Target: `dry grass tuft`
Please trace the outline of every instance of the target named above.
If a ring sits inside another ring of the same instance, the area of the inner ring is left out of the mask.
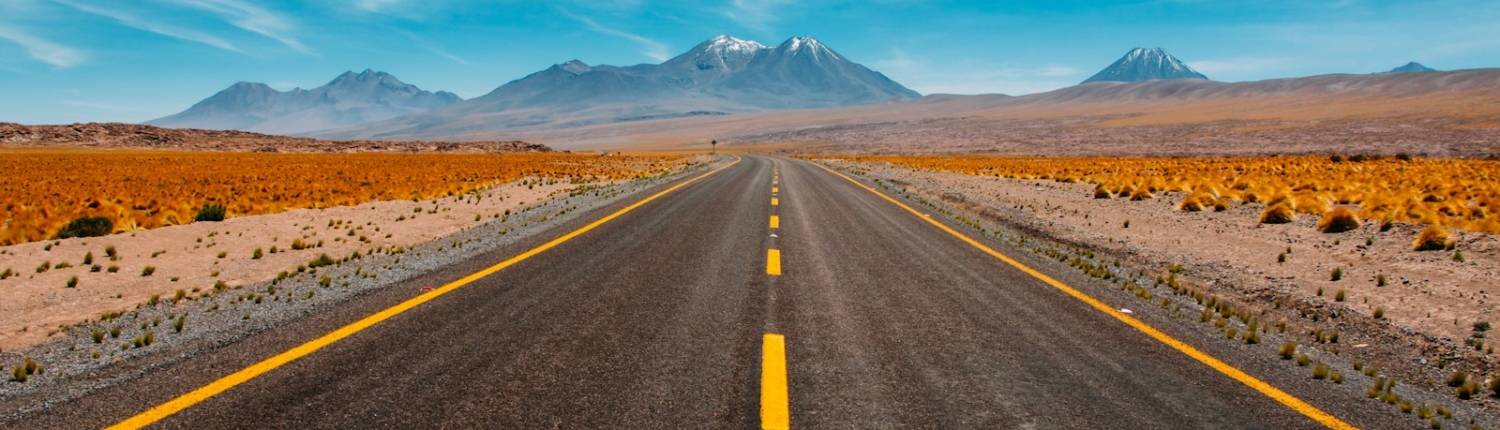
[[[1337,207],[1331,211],[1327,212],[1319,222],[1317,228],[1324,233],[1339,233],[1359,229],[1361,221],[1355,212],[1345,207]]]
[[[1260,222],[1264,224],[1284,224],[1294,222],[1296,219],[1295,213],[1289,205],[1283,204],[1276,204],[1266,209],[1260,216]]]
[[[1435,225],[1431,225],[1420,233],[1413,243],[1413,249],[1417,251],[1424,251],[1443,250],[1448,248],[1454,242],[1447,230],[1440,226]]]

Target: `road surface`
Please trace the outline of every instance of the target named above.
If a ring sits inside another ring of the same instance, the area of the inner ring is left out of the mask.
[[[1214,428],[1323,428],[1327,424],[1197,360],[972,245],[874,192],[809,162],[787,158],[746,156],[739,162],[679,187],[602,223],[594,222],[624,206],[599,209],[534,240],[447,267],[347,305],[168,366],[11,425],[34,428],[105,428],[410,298],[418,285],[450,283],[592,223],[594,228],[334,342],[148,421],[153,428],[223,429],[392,428],[775,428],[783,418],[793,428]],[[1259,372],[1255,360],[1217,356],[1226,363],[1249,363],[1245,371],[1323,413],[1357,426],[1383,426],[1385,417],[1275,372]],[[1183,341],[1214,351],[1213,342],[1186,332]],[[768,346],[774,337],[784,345],[783,355]]]

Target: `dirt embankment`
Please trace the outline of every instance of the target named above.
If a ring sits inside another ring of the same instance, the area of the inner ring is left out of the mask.
[[[544,145],[518,141],[481,141],[459,142],[419,141],[383,141],[361,140],[337,141],[271,135],[237,131],[190,129],[173,129],[144,125],[116,123],[95,123],[64,125],[40,125],[32,126],[10,123],[0,123],[0,148],[78,147],[84,148],[133,149],[152,149],[196,151],[261,152],[284,152],[297,153],[320,152],[453,152],[472,153],[551,152],[551,148]]]

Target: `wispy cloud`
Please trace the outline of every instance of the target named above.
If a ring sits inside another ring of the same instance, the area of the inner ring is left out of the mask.
[[[73,8],[80,11],[112,19],[124,25],[142,30],[188,41],[195,42],[230,51],[244,53],[241,49],[233,44],[221,38],[195,30],[179,28],[160,22],[149,20],[127,12],[100,7],[96,5],[81,3],[70,0],[52,0],[53,2]]]
[[[586,26],[591,30],[603,34],[618,37],[636,43],[642,47],[642,54],[657,61],[664,61],[670,58],[666,45],[660,42],[635,34],[603,26],[590,18],[573,14],[559,9],[561,14],[578,21]]]
[[[427,39],[423,38],[412,32],[404,30],[398,30],[403,34],[415,42],[421,47],[431,53],[450,60],[462,65],[466,66],[470,65],[469,61],[452,53],[433,43]]]
[[[217,15],[222,19],[234,26],[277,41],[291,48],[304,53],[310,52],[309,48],[289,34],[295,31],[295,26],[288,20],[277,14],[238,0],[175,0],[180,4],[210,12]]]
[[[80,51],[54,43],[50,41],[27,33],[18,29],[0,26],[0,39],[8,40],[23,47],[32,58],[55,66],[67,68],[76,66],[85,62],[85,57]]]
[[[779,7],[797,3],[797,0],[730,0],[719,12],[725,16],[747,28],[758,31],[764,31],[769,29],[772,22],[778,15],[776,11]]]
[[[378,13],[387,11],[391,8],[405,2],[405,0],[354,0],[354,6],[365,11]]]

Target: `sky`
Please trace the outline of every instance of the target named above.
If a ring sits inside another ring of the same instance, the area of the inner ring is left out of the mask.
[[[1338,0],[964,1],[880,0],[727,0],[703,2],[630,0],[476,1],[448,0],[0,0],[0,122],[59,124],[78,122],[140,122],[176,113],[238,81],[264,82],[279,90],[322,86],[344,71],[380,70],[427,90],[446,90],[468,99],[555,64],[577,59],[592,65],[659,63],[721,33],[774,46],[793,36],[812,36],[845,56],[923,94],[1040,93],[1077,84],[1135,47],[1161,47],[1214,80],[1234,82],[1338,73],[1371,73],[1415,61],[1440,70],[1500,67],[1500,2],[1489,0],[1411,1]]]

